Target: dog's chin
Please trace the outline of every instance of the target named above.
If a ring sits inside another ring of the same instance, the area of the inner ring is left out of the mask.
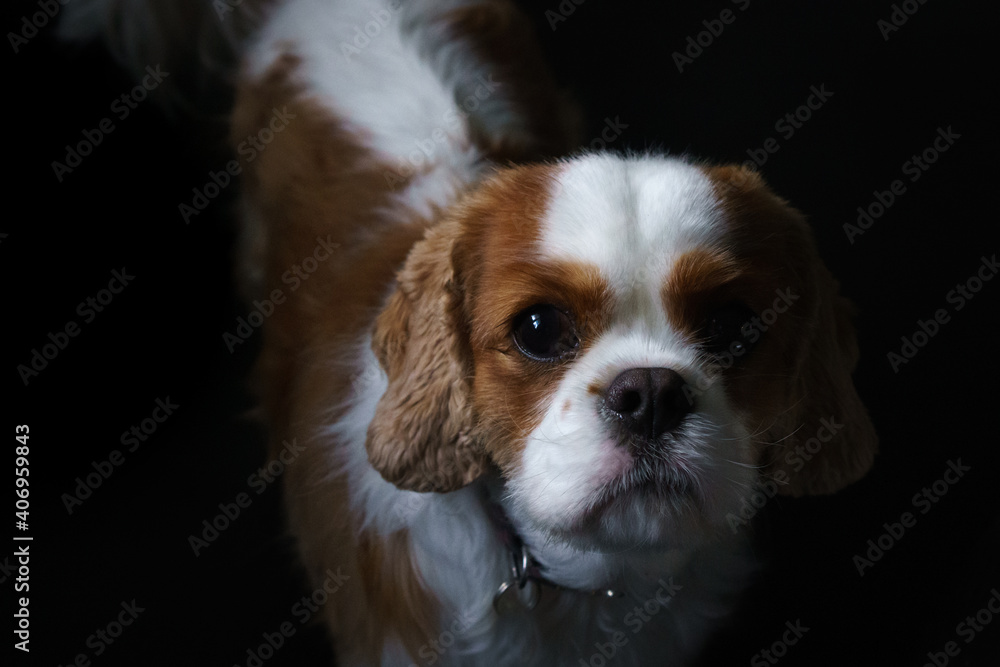
[[[689,426],[686,432],[655,443],[602,441],[582,474],[581,466],[547,467],[544,457],[529,460],[548,475],[528,475],[523,468],[507,472],[506,492],[513,517],[547,540],[585,551],[615,553],[628,551],[655,552],[695,549],[730,534],[728,516],[737,515],[753,487],[756,473],[739,446],[741,433],[722,430],[699,422]]]
[[[718,527],[705,515],[705,500],[696,488],[677,479],[648,479],[639,481],[627,480],[616,480],[597,490],[582,512],[564,525],[547,527],[553,536],[578,549],[611,553],[627,551],[665,551],[698,547],[717,533]]]

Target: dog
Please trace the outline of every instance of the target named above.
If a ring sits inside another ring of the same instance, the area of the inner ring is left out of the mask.
[[[850,378],[858,356],[851,308],[820,259],[804,217],[771,191],[754,170],[652,153],[626,155],[576,150],[577,113],[549,76],[527,22],[505,0],[287,0],[251,6],[258,14],[238,50],[241,61],[231,117],[232,146],[257,138],[260,147],[243,166],[241,280],[248,299],[266,299],[290,271],[325,253],[321,270],[295,276],[297,289],[266,318],[255,383],[275,455],[292,438],[304,448],[282,476],[288,521],[306,571],[318,590],[332,571],[344,582],[323,606],[323,618],[341,665],[579,665],[600,659],[623,665],[684,664],[693,658],[752,570],[740,510],[764,483],[789,496],[832,493],[859,479],[872,465],[878,439]]]

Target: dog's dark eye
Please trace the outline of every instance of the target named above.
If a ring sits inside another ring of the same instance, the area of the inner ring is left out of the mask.
[[[729,358],[731,364],[752,350],[759,340],[764,329],[751,308],[742,302],[736,301],[728,304],[715,311],[700,330],[701,347],[710,355],[722,358]]]
[[[573,324],[568,315],[552,305],[535,305],[523,311],[516,316],[513,323],[513,340],[520,351],[526,356],[535,360],[548,361],[558,360],[575,350],[580,344]]]

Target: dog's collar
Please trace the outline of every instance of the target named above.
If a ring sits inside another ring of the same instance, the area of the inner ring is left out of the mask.
[[[532,557],[529,550],[501,505],[484,492],[482,496],[486,512],[491,521],[499,539],[508,552],[510,563],[510,572],[500,584],[493,598],[494,609],[499,613],[507,613],[518,610],[531,611],[536,607],[541,596],[543,587],[550,587],[555,589],[611,597],[621,595],[617,591],[607,588],[592,590],[578,590],[557,584],[544,576],[541,565]]]

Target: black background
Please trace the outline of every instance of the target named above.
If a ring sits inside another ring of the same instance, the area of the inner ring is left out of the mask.
[[[997,665],[1000,623],[997,618],[967,644],[955,627],[982,608],[1000,583],[996,419],[997,300],[1000,281],[990,281],[959,311],[945,297],[998,251],[995,205],[996,21],[974,3],[928,0],[887,41],[876,24],[894,11],[889,2],[776,3],[672,3],[653,9],[639,2],[585,2],[552,27],[546,10],[559,12],[558,1],[524,3],[560,81],[572,89],[584,109],[588,137],[599,137],[607,117],[627,126],[610,149],[660,149],[721,161],[743,162],[771,136],[781,147],[760,168],[775,190],[809,215],[826,262],[857,306],[862,360],[855,379],[881,436],[881,453],[871,474],[835,497],[772,500],[757,518],[764,569],[735,615],[710,643],[704,665],[746,664],[781,637],[786,621],[801,621],[810,631],[779,662],[784,665],[921,665],[952,640],[962,649],[952,665]],[[283,532],[277,483],[258,496],[246,480],[265,461],[263,436],[245,416],[252,403],[243,386],[258,338],[229,353],[221,338],[247,311],[232,285],[234,184],[186,226],[177,209],[227,160],[216,124],[167,119],[150,95],[60,184],[50,165],[107,116],[111,102],[136,84],[98,48],[66,49],[56,44],[51,24],[17,52],[6,52],[5,188],[8,204],[0,232],[7,381],[8,475],[13,476],[14,424],[31,426],[31,644],[30,665],[69,664],[82,652],[97,664],[246,665],[247,652],[281,624],[306,590]],[[321,629],[299,628],[266,665],[324,665],[332,660]],[[196,558],[187,539],[243,491],[254,501]],[[72,319],[82,330],[26,387],[16,369]],[[895,373],[886,357],[941,307],[952,319]],[[125,461],[70,515],[61,498],[117,448]],[[852,560],[908,510],[916,523],[861,577]],[[842,229],[898,178],[907,189],[852,245]],[[123,451],[120,434],[150,416],[159,397],[180,406],[136,452]],[[122,267],[136,277],[91,323],[83,324],[76,305],[99,292]],[[100,656],[86,640],[133,600],[145,611]],[[833,94],[791,138],[780,136],[774,124],[822,85]],[[736,17],[681,73],[672,58],[728,7]],[[959,459],[971,469],[924,515],[911,500]],[[931,145],[941,127],[961,135],[915,183],[901,165]],[[21,1],[2,25],[11,32],[36,6]],[[5,599],[17,576],[5,569]],[[0,558],[7,569],[14,546],[4,546]]]

